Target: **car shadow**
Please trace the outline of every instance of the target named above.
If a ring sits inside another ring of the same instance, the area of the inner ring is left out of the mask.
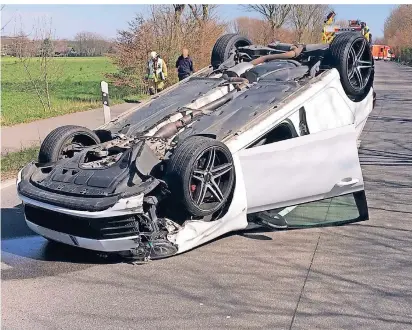
[[[27,278],[40,277],[52,274],[62,273],[66,273],[91,267],[94,265],[116,263],[122,260],[117,255],[110,255],[100,254],[94,251],[79,248],[54,242],[50,242],[44,238],[31,231],[25,222],[23,209],[21,205],[17,205],[13,208],[1,208],[1,242],[2,264],[6,265],[2,272],[2,279]]]
[[[29,229],[25,222],[23,209],[21,205],[17,205],[12,208],[1,208],[1,240],[37,235]]]

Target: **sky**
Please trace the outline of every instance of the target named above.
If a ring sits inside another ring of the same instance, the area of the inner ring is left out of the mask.
[[[6,5],[1,14],[2,26],[8,23],[4,30],[2,31],[1,35],[12,35],[15,30],[19,30],[22,23],[25,31],[30,31],[35,23],[40,18],[44,18],[51,19],[56,38],[63,38],[72,39],[77,32],[84,31],[94,32],[109,38],[115,38],[118,30],[127,29],[129,21],[134,17],[136,13],[148,13],[148,5]],[[374,39],[383,35],[384,21],[391,11],[397,5],[337,5],[331,5],[337,15],[336,19],[339,20],[359,19],[367,23],[371,31]],[[236,17],[242,16],[259,17],[257,13],[246,12],[241,6],[235,5],[219,5],[218,10],[219,16],[223,19],[229,21]]]

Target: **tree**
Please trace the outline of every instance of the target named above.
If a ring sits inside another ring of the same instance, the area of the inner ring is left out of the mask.
[[[188,4],[189,7],[193,16],[199,24],[202,24],[202,22],[206,22],[210,17],[213,12],[217,7],[216,5],[196,5]]]
[[[13,18],[13,16],[11,16],[11,18],[5,22],[2,23],[1,27],[1,31],[3,31],[12,20]],[[6,6],[6,5],[3,4],[2,6],[1,4],[0,11],[2,14],[5,8]],[[4,15],[0,15],[2,16]],[[3,20],[3,17],[2,18]]]
[[[51,95],[51,86],[53,81],[56,81],[61,74],[60,73],[62,62],[57,63],[53,57],[54,53],[52,21],[44,19],[39,19],[30,34],[23,33],[21,27],[19,33],[14,36],[16,56],[22,65],[25,73],[24,79],[27,80],[27,84],[22,84],[27,87],[30,91],[34,91],[45,112],[52,110]],[[26,35],[32,36],[31,41]]]
[[[115,84],[134,86],[139,85],[146,70],[149,51],[156,51],[166,62],[169,66],[173,66],[181,52],[182,47],[188,48],[195,66],[200,68],[210,64],[211,51],[216,40],[226,30],[226,25],[219,21],[214,10],[217,6],[209,5],[157,5],[151,7],[149,16],[136,15],[129,23],[129,29],[119,31],[116,43],[116,54],[111,56],[119,69],[118,73],[109,76]],[[168,81],[173,82],[178,80],[175,70],[169,70]]]
[[[190,23],[194,18],[194,22],[196,25],[195,29],[198,30],[198,42],[194,44],[192,50],[198,53],[199,58],[203,58],[206,56],[210,56],[210,50],[206,48],[209,47],[210,39],[210,33],[214,34],[210,29],[214,27],[214,19],[215,21],[214,13],[217,6],[215,5],[197,5],[189,4],[191,15],[188,19]]]
[[[386,38],[380,37],[382,38],[375,38],[374,43],[374,44],[381,45],[386,45],[387,43],[385,39]]]
[[[273,41],[273,35],[269,24],[266,20],[247,17],[237,17],[232,23],[230,32],[238,33],[245,36],[249,39],[254,43],[262,45],[265,45]],[[290,30],[282,28],[277,30],[277,37],[283,42],[293,42],[293,32]]]
[[[185,6],[185,4],[175,4],[173,5],[175,14],[175,20],[176,22],[180,22],[181,16],[184,10]]]
[[[30,50],[32,41],[31,41],[23,31],[18,31],[20,32],[15,32],[14,36],[11,37],[6,40],[2,40],[2,48],[6,43],[7,45],[7,55],[9,55],[13,56],[17,58],[21,58],[29,55]]]
[[[101,56],[109,50],[110,46],[110,42],[100,35],[95,33],[86,31],[83,31],[76,34],[74,40],[75,38],[75,43],[74,43],[76,50],[80,56]]]
[[[291,23],[294,28],[297,42],[302,42],[305,33],[306,34],[305,39],[309,39],[309,35],[310,35],[314,32],[313,29],[318,29],[319,17],[323,17],[328,9],[328,5],[309,5],[295,4],[291,5],[290,18]]]
[[[281,5],[265,4],[260,5],[243,5],[247,11],[253,11],[259,13],[264,19],[268,21],[273,36],[276,36],[276,31],[284,25],[290,13],[292,5],[286,4]]]
[[[51,42],[50,38],[46,37],[42,42],[42,44],[40,50],[40,56],[42,57],[47,56],[45,57],[49,57],[53,56],[53,51],[54,49],[52,41]]]
[[[344,20],[343,19],[336,21],[336,25],[338,25],[340,27],[345,28],[349,27],[349,23],[348,20]]]
[[[412,62],[412,5],[400,5],[392,10],[392,11],[388,18],[386,19],[384,27],[384,38],[391,47],[395,50],[395,54],[398,56],[401,61]]]

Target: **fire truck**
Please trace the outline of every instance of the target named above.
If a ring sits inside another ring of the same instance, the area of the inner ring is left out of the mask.
[[[354,20],[348,20],[348,27],[341,27],[335,24],[335,18],[336,14],[332,10],[327,16],[325,20],[322,35],[322,43],[331,43],[335,36],[340,33],[344,32],[353,31],[357,31],[365,36],[366,40],[370,43],[372,42],[372,35],[368,27],[365,22],[358,20],[360,19]]]

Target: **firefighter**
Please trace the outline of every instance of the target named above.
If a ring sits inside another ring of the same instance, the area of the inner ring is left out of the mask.
[[[329,43],[333,40],[334,36],[334,29],[332,23],[333,25],[334,21],[336,15],[334,11],[333,11],[329,13],[324,21],[324,24],[322,32],[322,43]]]
[[[369,27],[367,26],[365,22],[361,22],[361,32],[369,43],[371,43],[372,39],[371,41],[371,35]]]
[[[149,92],[151,96],[163,90],[164,88],[164,82],[167,77],[167,67],[165,62],[156,52],[152,51],[149,56],[147,71],[145,78],[149,83]]]

